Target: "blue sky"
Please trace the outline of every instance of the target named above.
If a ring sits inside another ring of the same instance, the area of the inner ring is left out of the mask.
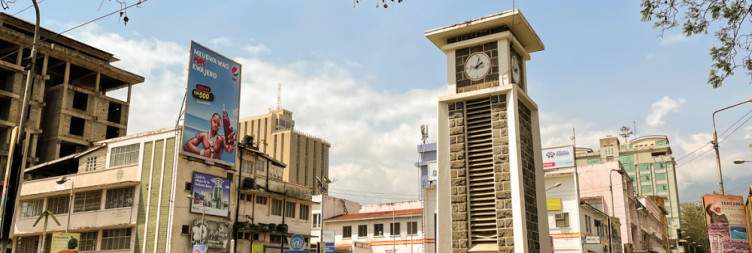
[[[364,0],[354,9],[352,1],[179,1],[151,1],[127,11],[131,20],[126,27],[113,16],[70,34],[74,37],[114,53],[122,60],[118,66],[146,76],[147,81],[136,88],[131,113],[131,132],[170,126],[148,119],[173,114],[185,83],[184,74],[189,40],[196,40],[244,63],[244,81],[241,117],[263,112],[274,105],[277,83],[283,83],[283,105],[294,112],[298,128],[332,141],[332,173],[337,180],[334,187],[351,194],[342,196],[373,201],[417,196],[417,172],[412,166],[419,123],[427,123],[435,127],[435,98],[446,92],[445,56],[422,35],[429,29],[512,8],[512,1],[407,1],[384,9],[375,7],[375,1]],[[714,40],[710,35],[686,38],[671,30],[659,37],[660,32],[640,20],[638,1],[607,1],[591,2],[569,1],[517,1],[515,6],[521,9],[546,45],[546,50],[533,55],[528,67],[531,96],[536,100],[542,113],[543,141],[547,146],[565,144],[572,127],[576,127],[580,144],[593,146],[597,137],[613,133],[621,126],[637,121],[639,134],[664,134],[669,136],[677,158],[707,143],[712,110],[749,97],[750,79],[741,71],[718,90],[706,84],[709,63],[708,48]],[[58,31],[118,8],[117,2],[86,0],[74,1],[46,0],[42,4],[43,24]],[[752,179],[749,167],[729,164],[732,159],[751,159],[749,145],[752,131],[745,125],[721,145],[728,189],[741,194]],[[680,167],[678,173],[682,201],[696,201],[701,193],[714,189],[715,172],[710,155],[704,155]],[[722,113],[719,126],[723,129],[750,109],[746,108]],[[155,111],[147,105],[159,103],[172,110]],[[9,14],[28,5],[28,1],[18,1]],[[27,19],[34,17],[30,9],[20,15]],[[375,176],[384,179],[362,184]],[[399,194],[373,194],[374,191]]]

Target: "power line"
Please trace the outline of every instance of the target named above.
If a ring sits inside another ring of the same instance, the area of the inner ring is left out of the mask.
[[[337,188],[335,189],[330,189],[330,191],[352,192],[359,193],[367,194],[382,195],[392,195],[413,196],[419,196],[416,194],[400,193],[380,192],[376,192],[364,191],[352,189]]]
[[[66,33],[85,26],[115,14],[121,14],[126,10],[135,6],[139,6],[144,3],[150,0],[140,0],[135,3],[128,5],[116,10],[111,12],[95,18],[80,24],[72,27],[61,32],[56,33],[51,36],[44,38],[40,38],[39,42],[43,42],[57,37]],[[20,51],[20,47],[19,49],[14,50],[7,54],[1,57],[0,58],[5,58]]]
[[[13,14],[14,15],[18,15],[33,7],[33,3],[32,5],[28,5],[28,6],[20,10]],[[42,0],[38,1],[38,4],[40,4],[44,2],[46,0]]]
[[[748,115],[752,114],[752,110],[751,110],[740,118],[737,121],[724,131],[723,131],[721,135],[721,139],[718,144],[723,143],[728,140],[728,138],[745,125],[751,120],[752,120],[752,116],[748,117]],[[693,161],[708,154],[712,149],[709,149],[702,152],[688,161],[684,163],[677,165],[676,168],[683,167],[681,166],[689,164]],[[739,122],[746,117],[746,119],[742,123],[737,125],[738,121]],[[701,147],[702,148],[710,144],[709,142]],[[725,135],[727,136],[723,136],[724,133],[729,133]],[[700,150],[698,149],[692,153]],[[678,162],[680,159],[675,160]],[[733,130],[730,129],[733,127]]]

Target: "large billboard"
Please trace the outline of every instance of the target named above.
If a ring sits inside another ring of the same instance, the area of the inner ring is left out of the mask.
[[[573,167],[575,166],[574,147],[572,146],[565,146],[561,147],[548,148],[542,149],[543,157],[543,169],[548,170],[560,168]]]
[[[232,228],[231,224],[227,222],[220,222],[202,219],[194,219],[191,231],[191,241],[192,245],[198,244],[202,244],[209,248],[218,249],[229,249],[229,244],[231,236]]]
[[[52,234],[50,249],[50,253],[69,253],[78,252],[79,248],[80,240],[80,233],[72,233],[56,232]]]
[[[229,212],[230,180],[226,178],[195,172],[192,174],[192,191],[191,212],[196,213],[219,216],[225,217],[229,217]]]
[[[191,42],[190,57],[184,120],[184,130],[182,140],[182,154],[196,157],[214,162],[232,166],[236,159],[238,114],[241,78],[241,65],[195,42]]]
[[[711,253],[750,252],[748,241],[747,224],[744,205],[742,196],[728,195],[708,195],[703,196],[703,201],[705,212],[708,235],[710,243]]]

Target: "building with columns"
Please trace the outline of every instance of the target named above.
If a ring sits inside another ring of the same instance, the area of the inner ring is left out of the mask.
[[[532,53],[544,50],[544,44],[519,10],[510,10],[427,31],[424,35],[447,56],[448,94],[439,98],[438,111],[438,144],[437,153],[439,168],[437,189],[438,199],[438,219],[437,252],[551,252],[551,242],[548,234],[537,105],[527,94],[526,70],[525,65]]]

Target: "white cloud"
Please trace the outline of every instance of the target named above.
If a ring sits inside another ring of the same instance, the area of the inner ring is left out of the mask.
[[[540,113],[540,123],[541,143],[542,147],[549,147],[567,145],[572,143],[571,139],[573,128],[576,136],[576,143],[578,147],[586,147],[597,148],[599,138],[609,135],[614,135],[616,131],[611,131],[597,128],[594,123],[576,119],[570,118],[552,113],[546,113],[545,111]]]
[[[670,46],[674,45],[679,44],[688,40],[690,39],[683,34],[679,33],[676,34],[672,34],[665,36],[662,37],[659,42],[661,46]]]
[[[646,118],[646,122],[649,127],[658,127],[663,126],[665,122],[664,120],[665,116],[672,112],[677,112],[680,108],[686,102],[684,98],[675,99],[665,96],[660,99],[651,105],[650,111]]]
[[[228,47],[233,45],[233,41],[230,38],[222,36],[221,37],[217,37],[209,41],[212,45],[224,47]]]
[[[332,145],[330,153],[330,177],[336,179],[333,189],[355,189],[364,191],[398,193],[402,195],[390,195],[349,197],[371,202],[403,199],[412,194],[417,199],[419,186],[418,171],[413,164],[417,160],[416,145],[419,141],[419,124],[429,124],[432,129],[436,129],[435,121],[437,97],[446,92],[444,85],[432,90],[383,91],[373,88],[371,84],[360,76],[361,68],[356,64],[327,61],[303,61],[275,64],[261,57],[260,53],[268,52],[268,48],[260,43],[248,43],[245,48],[248,55],[234,58],[242,63],[244,71],[240,111],[241,117],[263,113],[275,104],[278,83],[283,84],[282,105],[293,112],[297,129],[328,140]],[[180,44],[146,37],[126,37],[102,31],[95,27],[73,35],[78,39],[112,53],[123,60],[114,64],[126,70],[145,76],[146,81],[134,87],[129,116],[129,133],[133,133],[173,126],[175,121],[184,92],[188,49]]]

